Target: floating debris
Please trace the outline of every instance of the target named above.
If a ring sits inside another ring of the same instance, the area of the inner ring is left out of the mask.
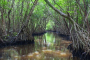
[[[33,58],[34,54],[32,53],[31,55],[31,53],[26,56],[29,58]]]
[[[40,54],[35,56],[36,60],[38,60],[42,59],[42,56]]]
[[[46,50],[47,48],[48,47],[43,47],[42,50]]]
[[[46,54],[52,54],[53,50],[48,50],[50,49],[46,50],[42,50],[43,53]]]
[[[33,55],[37,55],[41,54],[37,51],[33,53]]]

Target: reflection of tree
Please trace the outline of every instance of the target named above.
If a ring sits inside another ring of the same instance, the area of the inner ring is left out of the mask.
[[[14,49],[7,49],[9,50],[4,50],[4,52],[2,56],[4,60],[16,60],[14,58],[15,56],[19,56],[18,52]]]
[[[27,55],[28,53],[29,51],[29,53],[34,52],[35,49],[34,44],[29,44],[31,45],[24,45],[18,46],[16,50],[17,50],[19,55],[22,56],[23,55]]]

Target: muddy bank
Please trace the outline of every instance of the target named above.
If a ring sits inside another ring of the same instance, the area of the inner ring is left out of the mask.
[[[16,37],[8,36],[3,36],[2,38],[1,36],[0,44],[0,48],[7,47],[8,46],[21,45],[30,44],[34,44],[34,39],[32,40],[26,40],[16,39]]]
[[[23,40],[19,38],[19,39],[16,39],[16,37],[8,36],[7,37],[1,37],[2,40],[0,40],[0,47],[13,46],[13,45],[24,45],[24,44],[33,44],[34,43],[34,39],[33,40]],[[33,38],[34,38],[34,36],[41,36],[44,35],[45,33],[48,33],[51,32],[51,33],[55,33],[57,35],[63,38],[63,39],[65,39],[65,40],[70,40],[70,38],[69,35],[61,34],[59,32],[56,32],[56,31],[50,31],[49,29],[48,31],[40,32],[40,33],[32,33]],[[3,41],[2,41],[3,40]]]
[[[17,41],[11,42],[6,42],[2,43],[4,42],[0,43],[0,48],[3,48],[8,46],[12,46],[21,45],[30,44],[34,44],[34,40],[25,40],[21,41]]]
[[[53,33],[54,33],[59,36],[66,40],[69,40],[70,42],[70,35],[62,34],[59,32],[58,31],[46,30],[46,31],[38,33],[33,33],[32,36],[40,36],[45,34],[46,33],[50,33],[48,32]]]
[[[46,32],[45,30],[44,32],[34,33],[32,33],[32,36],[40,36],[45,34]]]

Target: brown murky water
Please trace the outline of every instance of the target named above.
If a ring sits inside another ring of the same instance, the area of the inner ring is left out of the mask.
[[[14,46],[8,47],[1,49],[0,50],[0,54],[1,52],[0,57],[1,55],[0,60],[78,60],[76,57],[76,59],[74,58],[75,59],[72,58],[72,54],[67,50],[67,46],[71,43],[73,42],[64,40],[58,36],[52,33],[46,33],[45,35],[41,36],[36,36],[35,39],[35,44],[22,45],[18,46]]]

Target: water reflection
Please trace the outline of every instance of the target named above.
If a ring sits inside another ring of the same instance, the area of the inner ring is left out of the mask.
[[[72,54],[67,50],[67,46],[71,43],[73,42],[69,41],[61,40],[63,39],[58,36],[52,33],[46,33],[45,35],[41,36],[36,36],[35,39],[35,44],[24,45],[16,46],[7,47],[2,49],[0,49],[1,56],[0,60],[75,60],[73,59],[72,58]]]
[[[14,60],[15,55],[16,56],[20,57],[19,56],[18,52],[14,49],[7,49],[9,50],[4,50],[4,54],[3,52],[2,57],[4,60],[8,60],[6,59],[10,60]]]

